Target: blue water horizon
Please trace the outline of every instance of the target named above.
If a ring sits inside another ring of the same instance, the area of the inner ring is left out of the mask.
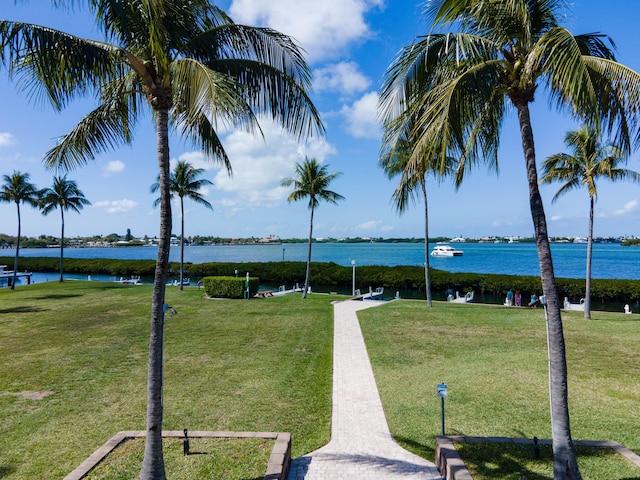
[[[465,255],[458,257],[430,257],[431,268],[452,272],[484,273],[539,276],[539,266],[536,245],[532,243],[456,243],[456,248],[463,250]],[[354,260],[356,267],[373,265],[390,266],[424,266],[424,244],[418,243],[313,243],[312,262],[333,262],[342,266],[351,266]],[[241,245],[185,246],[185,261],[190,263],[229,262],[233,263],[252,262],[306,261],[307,243],[284,243],[265,245]],[[592,278],[640,280],[640,248],[624,247],[617,243],[598,243],[593,245]],[[551,243],[555,275],[559,278],[584,278],[586,270],[586,243]],[[64,248],[65,258],[100,258],[148,260],[156,260],[157,247],[111,247],[107,248]],[[58,248],[20,249],[20,257],[58,257],[60,253]],[[180,262],[180,248],[173,246],[170,251],[170,262]],[[15,250],[8,249],[0,251],[0,256],[9,257],[15,255]]]

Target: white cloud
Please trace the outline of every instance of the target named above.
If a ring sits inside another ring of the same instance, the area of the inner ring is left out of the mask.
[[[632,200],[624,204],[625,205],[620,209],[614,210],[608,214],[605,213],[603,216],[607,217],[614,216],[623,216],[634,212],[638,210],[638,200]]]
[[[351,43],[371,37],[372,33],[364,18],[371,9],[384,7],[384,0],[326,0],[313,2],[296,0],[233,0],[229,12],[234,21],[247,24],[268,26],[294,38],[307,53],[311,62],[338,56]]]
[[[341,113],[344,117],[347,125],[347,129],[351,135],[357,138],[367,138],[376,139],[381,137],[381,126],[377,119],[377,114],[378,96],[376,92],[369,92],[355,102],[350,106],[346,105],[342,108]]]
[[[14,135],[10,133],[6,132],[0,132],[0,147],[4,147],[13,145],[17,143],[17,141]]]
[[[368,232],[366,233],[375,232],[388,232],[393,231],[395,227],[388,225],[382,224],[382,221],[376,220],[373,220],[365,222],[359,224],[354,227],[354,232]]]
[[[551,217],[551,221],[554,222],[559,221],[563,219],[563,216],[559,215],[555,215]]]
[[[132,200],[126,199],[120,200],[111,200],[99,201],[94,203],[94,207],[104,209],[105,212],[109,214],[125,213],[129,212],[139,205],[138,203]]]
[[[337,91],[342,94],[350,95],[364,91],[371,85],[371,80],[361,73],[357,64],[353,62],[340,62],[340,63],[329,65],[325,67],[314,70],[314,78],[313,87],[314,91]]]
[[[377,229],[380,223],[380,221],[372,221],[374,220],[358,224],[356,227],[357,230],[371,231]]]
[[[302,161],[306,157],[315,158],[320,162],[335,152],[333,147],[321,139],[313,138],[303,144],[296,140],[271,121],[264,119],[259,119],[264,135],[264,139],[241,131],[232,132],[222,140],[232,164],[233,174],[230,178],[225,168],[211,163],[203,163],[208,167],[216,170],[213,180],[215,190],[222,193],[223,197],[216,202],[220,205],[233,211],[262,207],[269,207],[281,204],[287,197],[289,190],[280,186],[281,179],[294,175],[295,163]],[[200,163],[205,158],[195,154],[187,154],[193,158],[198,159],[198,166],[203,167]]]
[[[112,160],[114,161],[109,161],[106,166],[103,167],[103,175],[108,176],[112,175],[113,174],[122,172],[125,168],[125,166],[124,162],[117,160]]]

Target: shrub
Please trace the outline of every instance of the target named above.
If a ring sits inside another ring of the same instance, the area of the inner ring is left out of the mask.
[[[210,297],[221,298],[231,298],[240,299],[245,298],[246,278],[231,276],[209,276],[203,278],[203,285],[206,295]],[[253,296],[258,292],[259,282],[259,277],[249,277],[249,297]]]

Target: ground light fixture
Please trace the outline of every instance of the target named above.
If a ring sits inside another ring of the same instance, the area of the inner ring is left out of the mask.
[[[437,385],[436,390],[437,395],[441,400],[441,426],[442,436],[445,436],[445,400],[448,396],[448,386],[443,382]]]

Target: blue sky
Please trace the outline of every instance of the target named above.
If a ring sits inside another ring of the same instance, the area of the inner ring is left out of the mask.
[[[343,173],[330,187],[347,198],[337,206],[322,203],[315,215],[314,237],[419,237],[423,235],[423,206],[416,204],[400,217],[390,200],[397,181],[388,179],[377,165],[381,131],[376,121],[377,94],[384,71],[402,46],[429,30],[420,3],[414,0],[324,0],[320,2],[293,0],[226,0],[218,3],[238,23],[267,25],[295,38],[305,50],[314,75],[313,99],[328,129],[325,139],[313,138],[301,145],[267,121],[262,124],[266,138],[252,138],[240,132],[224,132],[223,142],[234,167],[233,178],[176,136],[171,139],[171,159],[186,159],[207,170],[204,176],[215,183],[203,193],[214,206],[214,211],[186,202],[186,235],[306,237],[308,231],[309,213],[306,202],[287,203],[288,191],[279,186],[281,179],[293,175],[294,165],[309,155],[328,165],[330,171]],[[429,182],[430,236],[529,236],[533,233],[522,149],[515,114],[509,113],[501,139],[499,174],[478,166],[457,191],[448,183]],[[137,125],[134,144],[103,154],[83,167],[68,173],[93,204],[80,213],[66,215],[66,236],[124,234],[129,227],[135,236],[158,235],[159,212],[151,206],[155,197],[148,191],[157,174],[153,123],[148,115]],[[42,166],[43,154],[83,116],[93,108],[92,100],[77,101],[61,113],[53,113],[49,105],[28,95],[0,69],[0,175],[10,174],[15,170],[31,173],[31,180],[39,187],[50,186],[53,174]],[[640,71],[638,18],[640,10],[637,0],[575,0],[567,11],[565,25],[574,33],[602,32],[611,36],[617,45],[618,61]],[[640,190],[637,185],[621,183],[613,185],[600,182],[594,235],[640,235]],[[87,37],[99,37],[88,11],[56,12],[46,0],[15,2],[4,0],[0,18],[42,24]],[[557,186],[542,187],[550,235],[587,236],[588,198],[585,191],[576,191],[551,204]],[[568,115],[551,109],[540,90],[531,112],[538,162],[554,153],[565,151],[563,140],[566,131],[577,126]],[[22,231],[25,236],[59,235],[59,213],[53,212],[47,218],[29,207],[22,207]],[[17,230],[15,204],[0,204],[0,233],[15,234]],[[628,167],[640,171],[637,152],[630,158]],[[175,208],[174,233],[179,233],[179,211]]]

